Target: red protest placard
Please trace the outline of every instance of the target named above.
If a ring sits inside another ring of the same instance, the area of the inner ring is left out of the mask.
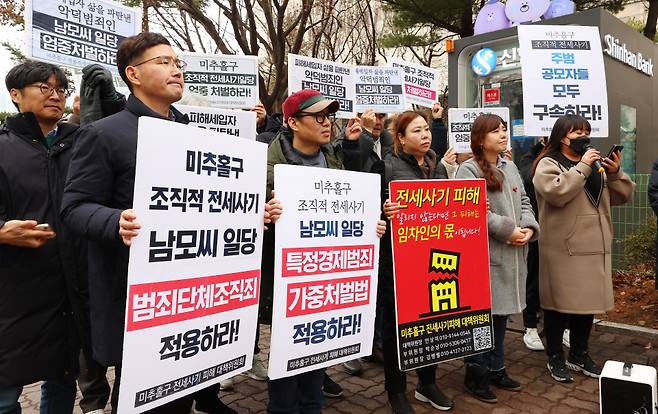
[[[493,346],[492,334],[485,180],[438,180],[392,181],[389,188],[392,201],[400,204],[400,211],[391,221],[394,267],[398,348],[400,369],[407,370],[490,350]]]

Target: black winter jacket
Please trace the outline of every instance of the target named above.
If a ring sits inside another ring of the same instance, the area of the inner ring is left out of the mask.
[[[523,155],[518,165],[519,173],[521,176],[524,186],[526,194],[529,197],[535,217],[538,217],[538,209],[537,200],[533,183],[533,164],[545,146],[538,141],[530,150]]]
[[[433,119],[431,127],[432,131],[432,137],[431,148],[435,153],[439,160],[443,157],[448,148],[448,132],[447,128],[441,119]]]
[[[417,160],[412,156],[403,152],[398,156],[391,154],[385,159],[375,164],[372,171],[380,174],[382,181],[381,187],[382,191],[382,204],[389,197],[388,188],[389,183],[394,180],[448,179],[448,175],[446,169],[432,149],[430,149],[425,157],[427,163],[435,166],[430,171],[429,177],[426,177],[418,164]],[[387,300],[394,297],[393,280],[393,264],[391,238],[391,226],[389,222],[380,243],[379,282],[380,294]]]
[[[347,146],[348,150],[345,153],[345,159],[344,161],[346,169],[355,171],[370,172],[375,163],[385,158],[391,153],[392,143],[392,138],[389,132],[385,130],[381,132],[380,138],[381,142],[381,158],[374,152],[374,139],[371,133],[364,129],[361,134],[358,140],[354,141],[349,141],[345,139],[344,131],[337,140],[340,145]]]
[[[78,126],[66,123],[59,124],[54,144],[49,148],[33,112],[28,112],[9,117],[0,130],[0,228],[8,220],[35,220],[39,223],[49,223],[57,236],[37,249],[0,244],[0,387],[26,385],[39,380],[59,378],[66,374],[76,374],[80,344],[89,344],[89,329],[86,275],[86,252],[83,241],[62,224],[59,217],[63,188],[69,165],[72,147],[77,136]]]
[[[120,365],[122,354],[129,250],[123,243],[118,232],[118,224],[121,211],[132,208],[136,156],[138,119],[141,115],[164,119],[131,94],[123,111],[90,124],[81,129],[73,154],[62,202],[62,219],[70,228],[88,240],[89,286],[93,356],[100,363],[106,366]],[[187,117],[171,107],[176,122],[188,123]]]
[[[282,113],[273,113],[271,116],[267,115],[265,124],[261,127],[257,127],[257,132],[256,141],[265,143],[269,145],[276,136],[278,132],[282,129],[283,125],[283,117]]]

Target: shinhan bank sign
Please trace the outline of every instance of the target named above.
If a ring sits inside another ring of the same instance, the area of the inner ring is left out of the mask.
[[[653,67],[652,58],[645,59],[641,52],[635,52],[628,49],[625,43],[621,44],[620,40],[609,34],[604,36],[604,43],[606,47],[604,53],[625,64],[632,67],[648,76],[653,76]]]

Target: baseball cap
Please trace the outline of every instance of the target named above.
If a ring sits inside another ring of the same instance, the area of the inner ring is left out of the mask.
[[[339,108],[339,101],[328,99],[322,95],[319,91],[312,89],[304,89],[288,96],[282,105],[283,111],[284,123],[287,122],[288,118],[302,111],[310,113],[316,113],[328,108],[331,113],[336,112]]]

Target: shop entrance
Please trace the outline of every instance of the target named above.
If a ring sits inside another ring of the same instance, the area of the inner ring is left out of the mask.
[[[494,106],[501,107],[508,107],[510,112],[510,124],[508,127],[511,139],[511,143],[514,162],[518,164],[521,158],[537,141],[538,137],[532,137],[525,135],[523,120],[523,96],[522,83],[520,77],[501,76],[498,80],[495,75],[490,83],[483,83],[480,90],[481,106],[485,108]]]

